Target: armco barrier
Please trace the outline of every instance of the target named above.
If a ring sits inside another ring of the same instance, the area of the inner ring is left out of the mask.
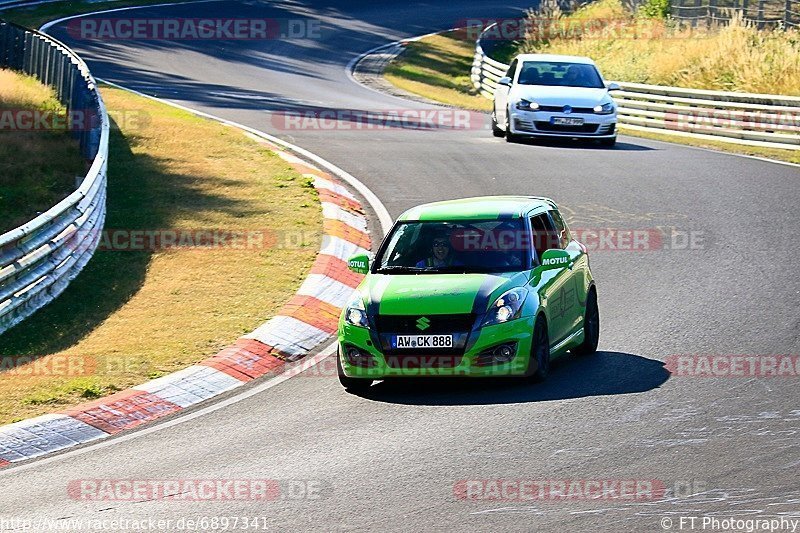
[[[72,128],[73,134],[79,141],[81,153],[89,166],[89,170],[76,190],[52,208],[22,226],[0,235],[0,334],[21,321],[56,298],[80,272],[92,256],[97,246],[105,218],[106,202],[106,176],[108,153],[109,121],[104,104],[86,64],[66,46],[49,36],[0,20],[0,68],[8,68],[34,76],[55,90],[57,97],[65,106],[69,117],[81,115],[81,126]]]
[[[621,82],[617,82],[623,90],[613,92],[613,97],[618,106],[618,121],[628,129],[715,140],[745,145],[800,150],[800,97],[713,91]],[[480,38],[477,43],[471,74],[473,85],[487,98],[492,99],[499,79],[505,75],[509,65],[493,59],[484,51]]]

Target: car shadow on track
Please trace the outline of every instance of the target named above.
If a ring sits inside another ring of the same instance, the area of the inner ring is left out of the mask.
[[[374,401],[413,405],[471,405],[537,402],[610,395],[640,393],[660,387],[671,376],[662,362],[631,354],[618,352],[602,351],[588,357],[565,356],[553,362],[550,375],[545,382],[535,383],[519,378],[474,379],[460,378],[424,378],[387,380],[375,384],[362,396]]]
[[[555,139],[518,137],[514,139],[513,144],[518,144],[556,148],[571,148],[584,150],[588,149],[600,151],[652,151],[658,149],[638,144],[618,140],[614,147],[603,146],[597,141],[581,139],[576,140],[567,138],[563,139]]]

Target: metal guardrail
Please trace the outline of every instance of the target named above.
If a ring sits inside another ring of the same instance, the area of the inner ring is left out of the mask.
[[[714,91],[621,82],[617,82],[623,89],[612,94],[618,106],[618,122],[629,129],[715,140],[745,145],[787,149],[800,149],[800,97]],[[499,79],[504,76],[510,66],[487,56],[479,39],[476,45],[475,56],[471,71],[471,81],[484,97],[492,99]]]
[[[0,68],[8,68],[34,76],[54,89],[59,100],[66,107],[72,133],[79,141],[81,153],[89,165],[89,170],[76,190],[52,208],[19,227],[0,235],[0,334],[21,321],[56,298],[80,272],[92,256],[99,242],[106,211],[106,180],[109,132],[109,119],[95,81],[83,60],[63,44],[47,35],[0,20]],[[75,120],[80,120],[80,127],[76,127]]]

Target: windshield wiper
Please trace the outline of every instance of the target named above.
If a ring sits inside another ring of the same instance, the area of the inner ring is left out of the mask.
[[[413,267],[398,265],[390,265],[388,266],[379,267],[376,271],[378,273],[390,272],[397,273],[407,272],[409,273],[424,272],[428,272],[432,270],[428,268],[418,267]]]

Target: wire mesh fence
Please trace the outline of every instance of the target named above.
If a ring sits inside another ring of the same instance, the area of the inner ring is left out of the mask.
[[[688,22],[695,26],[703,24],[708,25],[723,24],[731,20],[739,12],[744,20],[754,24],[761,29],[770,28],[788,28],[800,26],[800,0],[671,0],[671,14],[674,19]]]

